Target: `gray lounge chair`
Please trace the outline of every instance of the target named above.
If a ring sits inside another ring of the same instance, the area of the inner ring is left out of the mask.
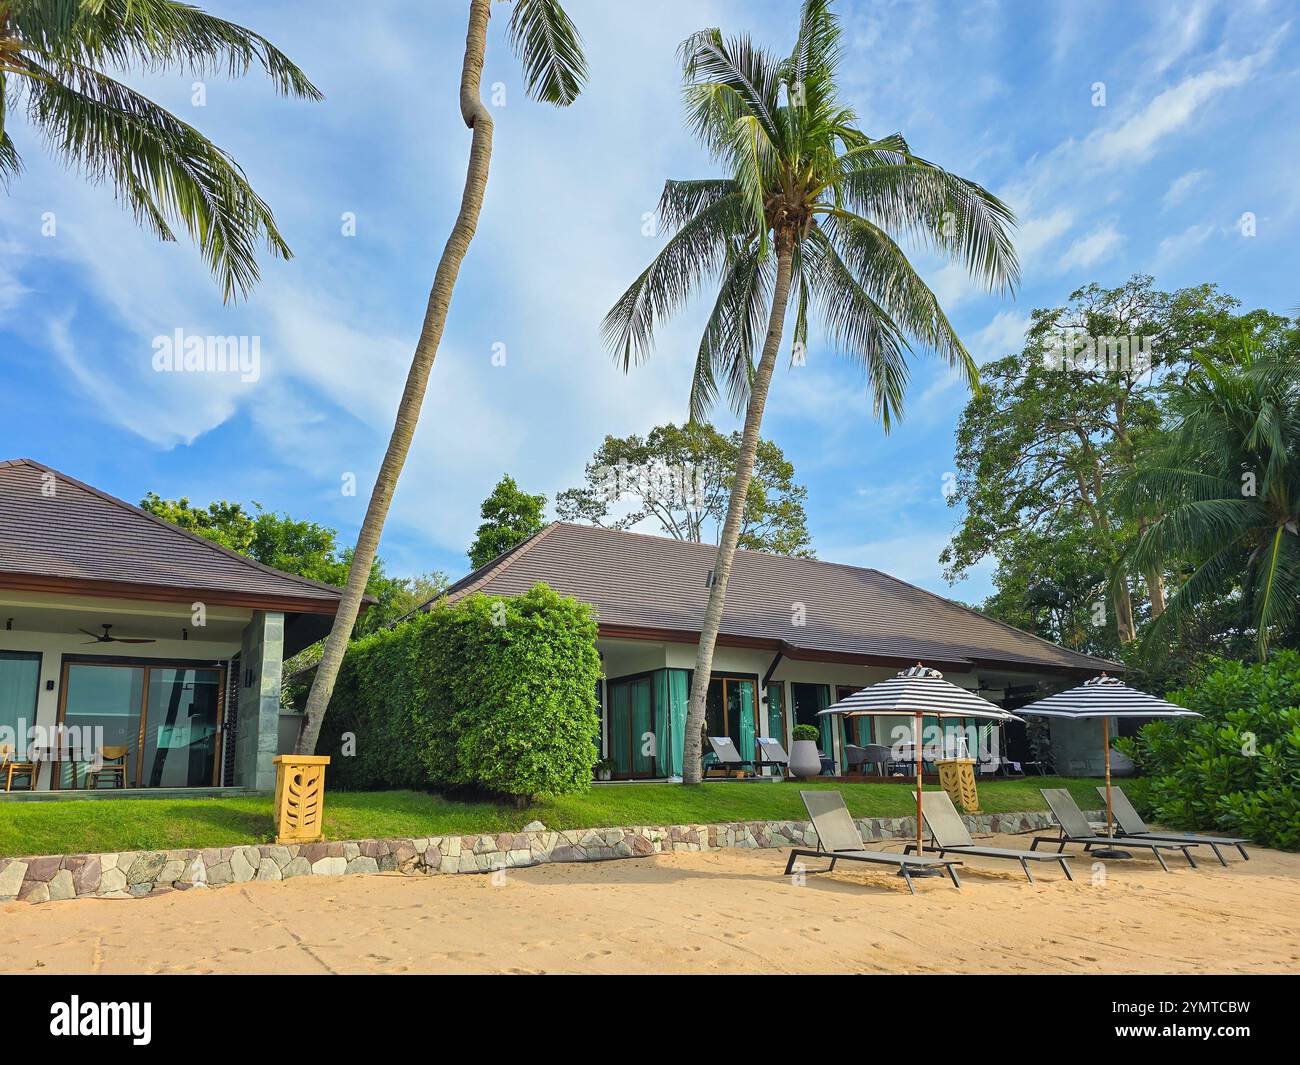
[[[1112,787],[1112,811],[1117,822],[1128,837],[1203,845],[1210,846],[1223,867],[1228,864],[1219,850],[1220,846],[1235,847],[1245,860],[1250,860],[1244,846],[1246,838],[1213,836],[1192,833],[1162,832],[1150,830],[1121,788]],[[1098,792],[1105,796],[1105,787],[1098,787]]]
[[[829,858],[831,863],[828,869],[813,872],[831,872],[840,860],[895,866],[904,878],[912,894],[916,894],[910,872],[920,869],[940,869],[948,874],[957,888],[961,886],[955,867],[962,862],[949,859],[867,850],[840,793],[830,790],[800,791],[802,799],[818,838],[818,850],[792,849],[785,871],[786,876],[792,872],[796,859],[800,857]]]
[[[780,776],[784,779],[789,762],[789,756],[777,739],[758,737],[756,741],[758,754],[758,769],[768,765],[776,768]]]
[[[1058,862],[1068,880],[1074,880],[1066,855],[996,847],[974,843],[963,820],[945,791],[924,792],[921,801],[924,822],[941,857],[948,852],[959,854],[1019,861],[1030,883],[1035,883],[1027,863],[1033,861]],[[906,849],[910,852],[916,845],[912,844]]]
[[[754,764],[752,760],[743,759],[730,738],[725,736],[721,737],[708,736],[707,740],[717,761],[708,765],[705,770],[705,777],[710,772],[716,769],[721,769],[725,771],[736,769],[746,769],[753,770]]]
[[[1035,836],[1031,843],[1031,851],[1041,842],[1058,844],[1058,853],[1063,853],[1066,843],[1082,844],[1086,853],[1102,845],[1150,849],[1165,871],[1169,870],[1161,851],[1179,849],[1192,867],[1197,868],[1189,849],[1193,844],[1132,838],[1127,836],[1111,837],[1097,834],[1067,789],[1039,789],[1060,827],[1060,837]]]

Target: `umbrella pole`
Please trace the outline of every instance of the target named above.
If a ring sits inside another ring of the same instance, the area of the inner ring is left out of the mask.
[[[921,748],[923,719],[921,713],[916,713],[914,724],[914,742],[917,794],[916,827],[917,854],[921,854],[923,850],[922,827],[922,810],[923,764]]]
[[[1109,717],[1102,716],[1104,753],[1107,839],[1114,840],[1111,772],[1111,762],[1109,750]],[[1098,857],[1114,859],[1132,858],[1130,853],[1118,850],[1111,846],[1092,852]]]

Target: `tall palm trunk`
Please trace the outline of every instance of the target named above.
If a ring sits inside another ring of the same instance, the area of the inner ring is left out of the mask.
[[[471,0],[460,88],[460,106],[464,122],[473,131],[467,173],[459,212],[439,263],[427,305],[423,326],[398,409],[395,424],[364,518],[341,602],[313,681],[297,753],[314,753],[323,719],[358,613],[396,485],[408,454],[443,331],[458,272],[474,236],[488,180],[492,147],[493,121],[479,94],[491,0]]]
[[[683,782],[697,785],[701,779],[701,736],[705,721],[705,703],[711,675],[715,645],[724,609],[728,582],[741,529],[748,490],[751,482],[765,404],[783,332],[792,275],[793,237],[777,236],[777,272],[769,323],[759,364],[752,381],[734,480],[716,557],[714,576],[700,636],[685,728],[683,759]]]

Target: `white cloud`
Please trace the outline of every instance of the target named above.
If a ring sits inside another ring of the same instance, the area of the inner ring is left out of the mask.
[[[1058,208],[1047,214],[1028,218],[1023,221],[1018,228],[1015,240],[1016,247],[1023,265],[1035,259],[1047,248],[1070,229],[1074,220],[1074,212],[1067,208]]]
[[[1062,273],[1073,269],[1087,269],[1109,258],[1123,242],[1124,238],[1112,224],[1107,224],[1074,241],[1065,252],[1058,263],[1058,268]]]
[[[1193,224],[1180,233],[1166,238],[1159,244],[1156,254],[1156,262],[1163,266],[1178,265],[1180,260],[1204,243],[1214,231],[1215,227],[1211,224]]]
[[[1190,192],[1197,186],[1203,183],[1209,172],[1203,169],[1193,169],[1182,174],[1171,183],[1162,199],[1162,203],[1165,208],[1172,207],[1183,201]]]

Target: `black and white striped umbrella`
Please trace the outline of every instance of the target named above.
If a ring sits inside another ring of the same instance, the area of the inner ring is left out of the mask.
[[[1198,713],[1127,686],[1117,679],[1104,673],[1076,687],[1019,708],[1019,715],[1101,720],[1105,767],[1107,837],[1114,838],[1109,727],[1109,718],[1202,717]],[[1099,857],[1123,858],[1130,857],[1127,853],[1111,849],[1093,851]]]
[[[865,716],[909,715],[914,719],[913,751],[915,760],[917,809],[916,818],[916,845],[918,854],[924,853],[922,834],[922,721],[924,716],[965,717],[1002,721],[1020,720],[995,704],[944,679],[940,671],[919,664],[902,671],[894,677],[865,688],[821,711],[818,715]]]
[[[944,679],[942,672],[919,665],[897,673],[894,677],[863,689],[819,712],[823,715],[862,716],[909,715],[973,717],[1001,721],[1015,721],[1017,717],[993,703]]]
[[[1199,717],[1197,713],[1127,686],[1116,678],[1103,674],[1076,687],[1032,703],[1017,710],[1020,715],[1080,718],[1115,717],[1138,718],[1161,717]]]

